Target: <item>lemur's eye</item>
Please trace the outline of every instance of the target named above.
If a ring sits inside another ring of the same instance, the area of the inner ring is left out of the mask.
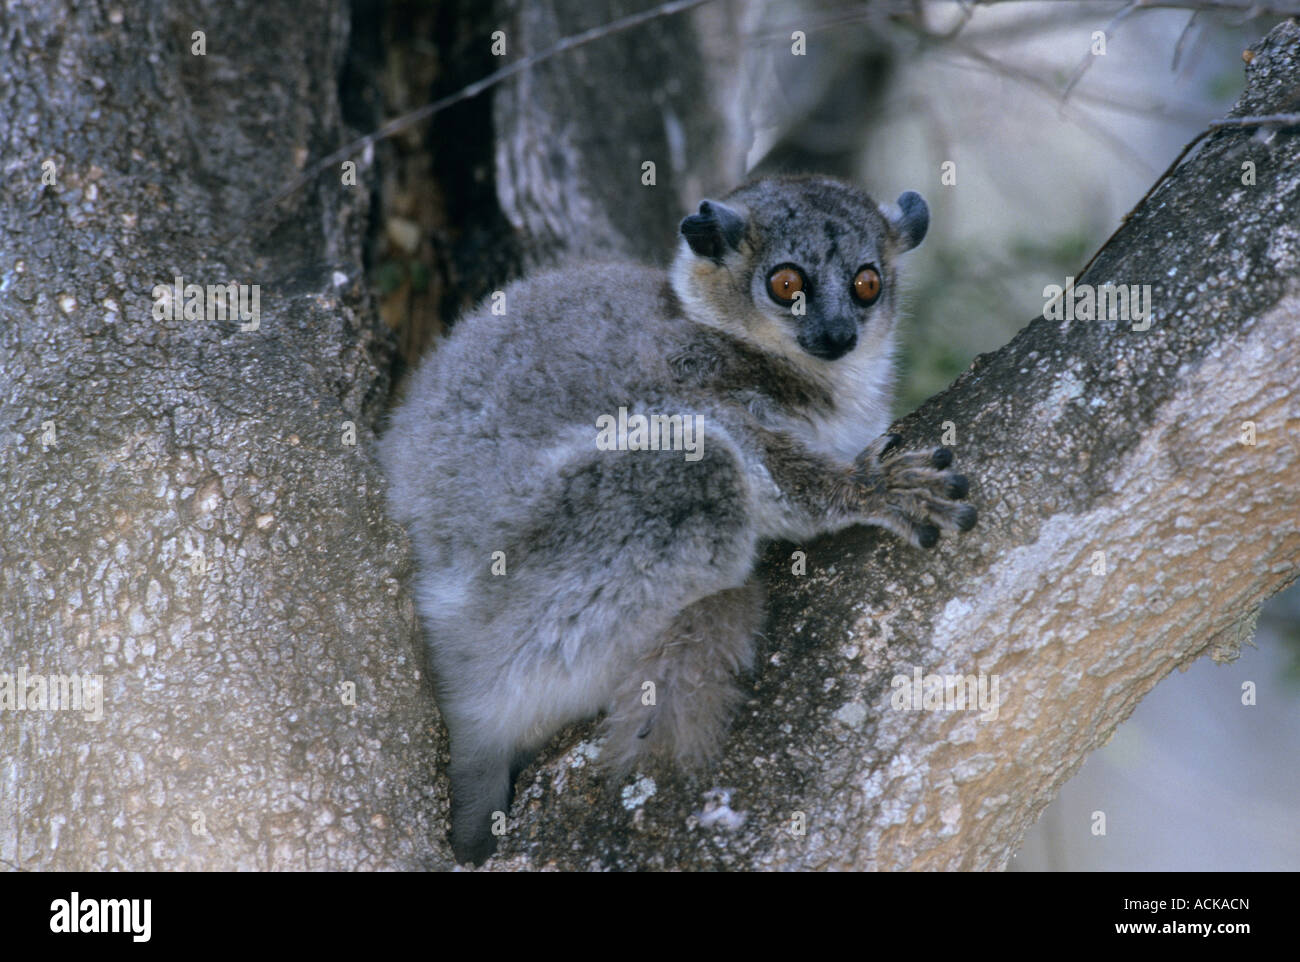
[[[859,270],[853,281],[852,289],[854,297],[860,302],[868,305],[874,302],[879,296],[882,286],[881,276],[873,266],[865,266]]]
[[[792,265],[783,265],[773,270],[768,279],[769,291],[774,300],[779,304],[786,305],[793,303],[796,294],[805,289],[805,282],[802,272]]]

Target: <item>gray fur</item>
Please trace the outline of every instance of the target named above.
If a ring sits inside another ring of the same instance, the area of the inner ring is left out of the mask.
[[[918,241],[929,212],[914,194],[893,224],[862,191],[826,177],[757,180],[687,219],[671,274],[627,263],[574,265],[521,280],[507,288],[503,317],[483,307],[465,316],[418,370],[379,450],[390,482],[390,512],[410,530],[420,563],[415,593],[426,631],[439,702],[451,736],[452,846],[462,861],[482,861],[495,847],[489,820],[508,806],[513,772],[565,724],[606,712],[604,760],[617,773],[656,756],[697,764],[716,755],[738,696],[735,675],[750,665],[763,603],[751,570],[764,539],[801,540],[856,523],[878,524],[919,545],[933,545],[939,529],[965,530],[974,523],[974,509],[959,503],[966,486],[937,451],[883,460],[897,299],[895,257]],[[702,457],[689,462],[680,450],[599,451],[596,418],[628,413],[704,416]],[[767,274],[778,263],[799,264],[810,280],[806,314],[797,317],[766,295]],[[819,360],[802,347],[824,324],[856,325],[855,348],[835,361]],[[869,308],[852,301],[850,280],[863,264],[874,264],[883,280],[882,294]],[[506,574],[491,574],[493,552],[505,552]],[[645,704],[646,682],[654,682],[654,705]]]

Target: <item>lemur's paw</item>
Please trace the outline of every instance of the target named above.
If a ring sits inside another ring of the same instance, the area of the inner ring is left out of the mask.
[[[952,451],[944,446],[928,452],[906,452],[887,458],[903,441],[899,434],[886,434],[871,444],[854,462],[855,496],[864,522],[888,528],[917,547],[932,548],[939,542],[940,530],[969,531],[977,522],[977,511],[972,505],[960,503],[969,494],[969,483],[966,477],[950,469],[953,459]]]

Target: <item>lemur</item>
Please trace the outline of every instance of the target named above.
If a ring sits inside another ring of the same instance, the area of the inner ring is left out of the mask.
[[[451,846],[459,861],[479,864],[495,850],[492,813],[508,810],[515,775],[560,728],[604,711],[602,758],[615,775],[656,759],[699,765],[717,755],[739,697],[737,675],[750,667],[765,604],[754,570],[760,545],[771,538],[799,542],[855,524],[878,525],[919,547],[934,547],[941,531],[969,531],[977,517],[948,449],[901,453],[888,427],[898,295],[897,258],[923,241],[929,208],[915,191],[882,208],[856,187],[820,175],[753,180],[719,201],[706,200],[680,224],[679,250],[668,272],[634,263],[574,264],[521,279],[504,290],[505,312],[494,313],[486,304],[464,316],[417,370],[380,446],[392,516],[408,528],[418,556],[415,594],[425,629],[437,699],[450,734]],[[634,429],[625,444],[603,443],[615,418],[640,428],[657,416],[672,436],[656,450]],[[699,427],[691,439],[679,425]]]

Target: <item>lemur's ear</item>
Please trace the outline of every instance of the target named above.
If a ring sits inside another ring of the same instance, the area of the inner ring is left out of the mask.
[[[737,250],[744,233],[745,220],[736,210],[715,201],[705,200],[700,203],[698,212],[683,219],[680,226],[681,233],[695,254],[720,261],[729,250]]]
[[[915,191],[907,191],[899,196],[896,205],[882,205],[881,211],[898,237],[901,244],[900,253],[917,247],[922,241],[927,233],[929,221],[929,209],[923,197]]]

